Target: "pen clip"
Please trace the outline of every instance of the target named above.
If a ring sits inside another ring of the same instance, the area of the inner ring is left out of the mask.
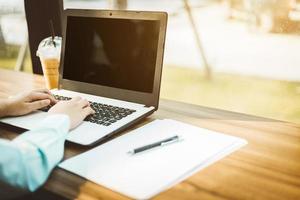
[[[180,142],[183,141],[183,138],[179,136],[178,137],[178,138],[170,141],[164,142],[161,143],[161,146],[171,144],[176,142]]]

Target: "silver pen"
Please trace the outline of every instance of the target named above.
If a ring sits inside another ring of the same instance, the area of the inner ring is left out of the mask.
[[[134,149],[128,152],[129,153],[133,155],[136,154],[149,150],[155,148],[163,146],[170,144],[172,144],[183,140],[179,138],[181,137],[177,136],[173,136],[169,138],[164,139],[160,141],[150,144],[140,147]]]

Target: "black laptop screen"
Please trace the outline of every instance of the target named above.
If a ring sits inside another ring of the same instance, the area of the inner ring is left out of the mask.
[[[142,20],[122,19],[104,18],[76,17],[68,17],[67,23],[63,78],[65,79],[95,84],[105,86],[148,93],[152,93],[154,78],[160,25],[158,20]]]

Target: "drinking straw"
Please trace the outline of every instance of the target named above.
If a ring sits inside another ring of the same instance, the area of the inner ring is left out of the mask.
[[[55,36],[54,26],[53,25],[53,21],[51,20],[49,20],[49,28],[51,33],[52,41],[53,44],[55,48],[56,46],[56,44],[54,40]]]

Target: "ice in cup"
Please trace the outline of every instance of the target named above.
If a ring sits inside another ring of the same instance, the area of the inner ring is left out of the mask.
[[[40,42],[36,55],[40,58],[41,63],[44,76],[47,89],[53,89],[58,88],[59,76],[60,55],[61,51],[61,46],[62,38],[57,36],[53,38],[51,37],[46,38]]]

